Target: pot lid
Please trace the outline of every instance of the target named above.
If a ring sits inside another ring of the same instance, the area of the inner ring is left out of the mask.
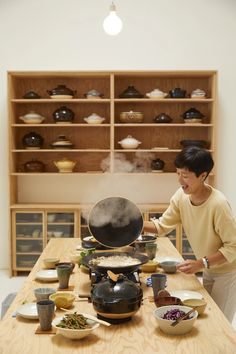
[[[113,248],[129,245],[135,241],[141,233],[143,226],[143,220],[142,213],[136,205],[128,199],[120,197],[110,197],[100,201],[94,205],[89,214],[88,222],[88,226],[91,233],[97,241],[105,246]]]

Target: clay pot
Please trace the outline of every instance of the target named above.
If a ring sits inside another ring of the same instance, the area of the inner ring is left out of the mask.
[[[72,90],[64,85],[60,84],[55,88],[51,90],[47,90],[47,93],[51,96],[49,97],[57,99],[68,98],[73,98],[75,96],[76,92],[75,90]]]
[[[22,142],[25,149],[39,149],[42,147],[44,139],[43,138],[41,135],[35,132],[32,132],[25,134],[23,138],[22,137]]]
[[[129,85],[128,88],[123,91],[119,96],[121,98],[142,98],[143,96],[133,85]]]
[[[53,161],[53,162],[58,169],[60,173],[68,173],[72,172],[77,162],[69,159],[67,158],[63,158],[63,159],[55,161]]]
[[[151,166],[152,170],[157,171],[163,171],[164,165],[165,167],[165,162],[159,158],[156,159],[151,162]]]
[[[44,172],[45,170],[45,164],[42,162],[36,159],[31,159],[33,160],[27,161],[27,162],[23,164],[24,171],[27,172],[36,173],[40,172]]]
[[[40,96],[36,93],[37,92],[32,91],[28,91],[30,92],[25,93],[23,97],[25,99],[38,99],[42,97]]]
[[[74,113],[72,110],[65,106],[61,106],[61,107],[54,111],[53,116],[54,121],[58,124],[63,123],[72,123],[74,119],[75,114]]]

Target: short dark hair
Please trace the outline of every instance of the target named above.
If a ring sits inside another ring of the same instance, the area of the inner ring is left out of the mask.
[[[194,172],[197,177],[203,172],[207,172],[207,176],[210,173],[214,165],[214,162],[211,155],[209,151],[205,150],[205,149],[194,146],[190,146],[185,148],[176,156],[174,163],[176,168],[185,168],[192,172]]]

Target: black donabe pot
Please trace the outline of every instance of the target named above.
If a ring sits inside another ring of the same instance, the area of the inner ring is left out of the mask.
[[[91,292],[91,299],[95,310],[100,317],[104,318],[109,321],[115,323],[122,322],[130,319],[140,308],[143,296],[143,292],[141,288],[133,282],[129,280],[121,274],[116,282],[109,278],[103,280],[94,286]]]

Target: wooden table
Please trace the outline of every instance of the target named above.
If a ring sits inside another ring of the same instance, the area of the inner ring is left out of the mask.
[[[143,305],[130,322],[108,327],[101,326],[93,333],[82,340],[74,341],[65,338],[59,335],[35,334],[38,324],[38,320],[29,320],[19,317],[15,318],[11,316],[23,302],[30,302],[34,301],[33,289],[37,287],[49,286],[49,284],[41,283],[35,280],[35,274],[43,268],[43,258],[58,256],[61,261],[67,261],[79,242],[78,239],[52,239],[43,252],[5,316],[0,323],[0,354],[11,354],[65,354],[79,353],[84,354],[94,353],[99,354],[133,354],[145,353],[178,354],[236,354],[236,333],[230,324],[195,276],[189,276],[179,273],[168,275],[167,290],[190,290],[200,292],[208,303],[205,314],[197,320],[193,329],[189,334],[181,336],[172,336],[166,335],[161,332],[153,315],[156,306],[147,299],[143,301]],[[75,286],[75,293],[87,292],[90,285],[89,276],[76,266],[69,285]],[[181,257],[167,238],[159,238],[158,243],[158,256],[164,256]],[[74,310],[87,313],[95,314],[92,304],[85,301],[75,302]],[[152,294],[152,289],[145,286],[145,280],[150,274],[141,273],[142,286],[144,291],[144,298]],[[59,283],[55,282],[50,285],[57,288]],[[62,311],[57,310],[56,315],[62,315]]]

